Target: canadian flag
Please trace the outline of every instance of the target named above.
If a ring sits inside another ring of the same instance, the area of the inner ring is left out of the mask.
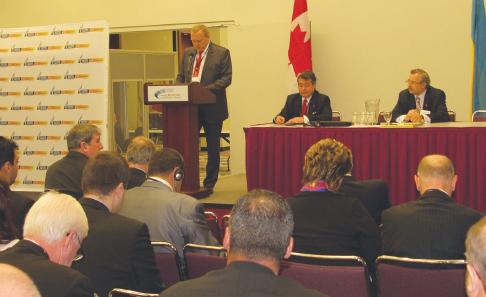
[[[289,63],[292,66],[295,76],[304,71],[308,70],[312,70],[312,57],[310,33],[310,24],[308,18],[307,0],[294,0],[294,5],[291,26],[290,40],[288,53]]]

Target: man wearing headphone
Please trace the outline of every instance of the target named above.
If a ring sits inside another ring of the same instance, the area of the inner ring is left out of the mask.
[[[211,233],[204,216],[204,206],[194,198],[180,192],[181,187],[184,176],[184,160],[180,153],[173,149],[164,148],[154,152],[148,166],[148,179],[139,187],[132,188],[126,192],[120,214],[142,221],[148,225],[151,239],[153,241],[166,241],[172,243],[177,249],[182,258],[182,250],[185,244],[192,243],[207,245],[219,245]]]

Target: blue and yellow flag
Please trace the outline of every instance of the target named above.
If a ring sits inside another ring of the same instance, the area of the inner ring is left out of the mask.
[[[473,0],[472,7],[472,39],[474,47],[473,62],[473,90],[472,94],[473,96],[472,105],[473,111],[481,109],[486,109],[486,20],[484,0]]]

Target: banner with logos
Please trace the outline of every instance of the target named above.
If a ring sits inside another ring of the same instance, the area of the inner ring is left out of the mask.
[[[36,27],[0,29],[0,135],[16,141],[20,149],[19,169],[17,179],[12,189],[28,191],[43,191],[45,175],[48,166],[68,153],[65,136],[72,126],[79,123],[93,123],[101,129],[103,143],[107,148],[108,81],[109,28],[106,21],[95,21],[74,24],[62,24]]]

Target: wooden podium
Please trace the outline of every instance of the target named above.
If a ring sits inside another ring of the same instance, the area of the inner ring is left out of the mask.
[[[196,198],[203,198],[209,196],[210,192],[200,187],[199,172],[199,139],[198,104],[209,104],[217,102],[214,94],[197,82],[187,84],[161,85],[145,84],[144,89],[145,93],[144,100],[145,104],[161,104],[163,116],[163,143],[164,147],[173,148],[180,152],[184,158],[184,178],[182,186],[182,191]]]

